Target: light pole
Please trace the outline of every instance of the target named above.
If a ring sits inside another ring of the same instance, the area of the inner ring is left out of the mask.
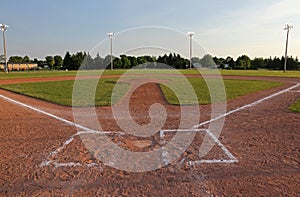
[[[4,69],[7,74],[8,72],[7,58],[6,49],[6,42],[5,35],[5,31],[7,31],[8,25],[2,24],[0,24],[0,30],[2,31],[3,39],[4,54],[5,62]]]
[[[110,32],[109,34],[108,32],[108,36],[110,39],[110,54],[111,58],[110,56],[111,60],[111,70],[113,70],[113,59],[112,55],[113,45],[113,40],[112,42],[114,34],[115,33]]]
[[[287,62],[287,54],[288,46],[289,32],[291,28],[292,30],[293,26],[292,25],[286,24],[285,28],[283,29],[286,30],[287,30],[286,44],[285,55],[284,70],[284,72],[286,72]]]
[[[192,69],[192,38],[195,33],[193,32],[188,32],[188,34],[190,38],[190,44],[189,48],[190,48],[189,54],[190,62],[189,68]]]

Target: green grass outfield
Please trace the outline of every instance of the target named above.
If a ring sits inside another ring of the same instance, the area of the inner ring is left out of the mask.
[[[256,81],[254,80],[242,80],[224,79],[224,88],[223,84],[220,80],[212,79],[206,79],[206,83],[203,78],[188,78],[188,80],[192,86],[198,98],[197,103],[202,104],[207,104],[219,102],[232,99],[249,94],[279,86],[283,84],[282,82]],[[189,100],[189,93],[184,93],[185,90],[179,91],[183,93],[178,97],[182,99],[180,103],[174,92],[167,87],[163,85],[161,85],[162,90],[164,95],[169,104],[179,105],[179,103],[184,104],[191,104],[195,103],[194,100]],[[214,89],[210,92],[207,84],[209,83],[210,89]],[[181,86],[175,82],[170,83],[175,83],[174,86]],[[225,94],[223,91],[225,87]]]
[[[0,87],[14,92],[19,93],[36,98],[55,103],[60,105],[67,106],[72,106],[72,99],[73,93],[74,81],[70,80],[65,81],[57,81],[47,82],[27,83],[17,84],[1,85]],[[95,106],[106,106],[111,105],[111,97],[113,89],[118,79],[111,78],[109,79],[103,79],[99,80],[97,88],[95,95]],[[89,91],[89,87],[91,83],[95,83],[95,79],[90,79],[86,80],[81,80],[80,87],[79,86],[82,95],[82,99],[74,101],[74,106],[93,106],[93,103],[87,103],[86,98],[90,98],[93,96],[93,92]],[[129,84],[123,83],[118,83],[122,88],[123,94],[125,94],[129,87]]]
[[[300,112],[300,98],[290,106],[289,107],[290,110],[294,112]]]
[[[99,71],[79,71],[81,72],[73,71],[39,71],[19,72],[15,71],[8,74],[4,73],[5,72],[0,72],[0,80],[8,79],[23,78],[49,77],[64,76],[76,76],[76,74],[88,76],[92,76],[99,75]],[[258,76],[262,76],[285,77],[300,77],[300,71],[288,71],[285,73],[281,71],[261,70],[220,70],[220,73],[223,75]],[[133,74],[146,74],[144,73],[153,74],[175,74],[179,71],[183,74],[199,74],[198,70],[169,70],[161,69],[155,70],[149,69],[145,70],[143,69],[141,70],[135,70],[130,72]],[[101,74],[106,75],[119,75],[123,74],[128,70],[116,70],[118,69],[112,71],[110,70],[101,71]],[[216,74],[217,70],[202,69],[200,72],[202,74]]]
[[[7,85],[1,85],[0,87],[9,90],[44,100],[67,106],[72,106],[72,98],[74,83],[75,82],[71,80],[67,81],[41,82],[35,83],[11,84]],[[256,81],[244,80],[233,80],[225,79],[224,83],[226,91],[227,100],[236,98],[245,95],[278,86],[284,84],[279,82]],[[95,106],[102,106],[114,104],[118,99],[111,102],[111,96],[114,87],[117,81],[117,78],[107,78],[109,79],[102,78],[98,83],[96,91],[95,102]],[[187,79],[194,89],[197,96],[197,103],[202,104],[207,104],[211,103],[210,94],[205,81],[201,78],[187,78]],[[92,103],[83,98],[91,98],[93,95],[93,91],[89,91],[90,86],[96,79],[85,79],[80,82],[82,99],[77,99],[75,105],[78,106],[94,106],[93,100]],[[183,96],[183,102],[180,104],[187,104],[196,103],[193,101],[189,100],[189,93],[186,93],[184,86],[180,86],[180,79],[178,82],[178,77],[174,77],[174,80],[170,81],[169,83],[179,88],[179,97]],[[173,91],[165,86],[161,85],[163,93],[170,104],[179,104],[178,100]],[[118,98],[129,90],[129,83],[120,83],[119,93]],[[221,95],[217,95],[218,99],[214,99],[214,102],[222,101],[224,97]],[[215,84],[220,85],[220,83],[213,81],[217,79],[206,79],[211,80],[209,84]]]

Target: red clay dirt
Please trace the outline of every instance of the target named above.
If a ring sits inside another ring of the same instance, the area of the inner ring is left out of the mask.
[[[300,196],[300,114],[291,112],[286,108],[300,96],[300,92],[289,91],[254,106],[234,113],[226,117],[224,127],[219,139],[238,160],[238,163],[222,164],[203,164],[195,166],[189,166],[181,159],[190,160],[197,159],[197,151],[203,139],[203,134],[198,133],[187,151],[171,164],[156,170],[148,172],[128,172],[115,169],[110,167],[94,157],[86,148],[78,136],[75,136],[73,141],[56,155],[52,157],[48,155],[60,146],[78,131],[75,127],[50,117],[20,106],[0,98],[0,195],[5,196]],[[147,125],[150,121],[148,111],[151,104],[158,103],[164,105],[168,114],[166,128],[178,128],[180,113],[180,107],[167,104],[158,85],[154,83],[147,83],[136,90],[130,98],[130,111],[134,120],[141,125]],[[238,98],[227,102],[227,111],[232,110],[278,92],[300,82],[300,78],[251,77],[225,76],[230,78],[285,81],[285,85]],[[72,108],[65,107],[6,91],[0,89],[0,94],[10,98],[45,111],[73,122]],[[141,140],[131,136],[110,136],[111,140],[122,147],[135,151],[148,151],[162,146],[156,133],[154,136]],[[100,107],[96,109],[99,121],[104,130],[115,131],[120,130],[113,117],[111,107]],[[81,163],[82,166],[71,166],[40,165],[49,158],[56,161]],[[200,106],[201,117],[199,123],[210,119],[210,105]],[[216,145],[206,157],[212,158],[225,156]],[[68,80],[70,77],[62,78],[52,78],[26,79],[26,82],[48,80]]]

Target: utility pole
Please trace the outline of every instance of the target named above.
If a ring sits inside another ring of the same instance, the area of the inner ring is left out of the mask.
[[[110,32],[109,34],[108,32],[108,36],[110,39],[110,54],[111,58],[110,56],[111,62],[111,70],[113,70],[113,58],[112,54],[113,48],[113,40],[112,42],[114,34],[115,33]]]
[[[7,62],[6,46],[5,31],[7,31],[7,29],[9,26],[4,24],[0,24],[0,29],[2,32],[3,40],[4,54],[5,62],[4,69],[7,74],[9,72]]]
[[[189,68],[192,69],[192,38],[195,33],[193,32],[188,32],[189,38],[190,36],[190,42],[189,47],[190,51],[189,49],[189,55],[190,63]]]
[[[284,68],[284,72],[286,72],[287,66],[287,57],[288,59],[287,54],[288,46],[289,32],[291,28],[292,30],[293,26],[292,25],[286,24],[285,28],[283,29],[287,31],[286,43],[285,56]]]

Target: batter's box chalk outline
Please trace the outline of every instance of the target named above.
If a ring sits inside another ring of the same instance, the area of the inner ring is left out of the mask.
[[[190,166],[201,165],[199,164],[207,163],[211,164],[218,163],[237,163],[238,161],[238,159],[223,145],[220,141],[210,130],[206,129],[176,129],[172,130],[160,130],[160,138],[162,139],[162,143],[165,143],[164,139],[165,135],[165,133],[172,132],[202,132],[207,134],[214,142],[224,153],[229,159],[216,159],[206,160],[204,159],[192,161],[188,161],[187,164]],[[166,162],[168,162],[168,160],[169,159],[165,158]],[[164,158],[164,153],[163,155],[163,160]]]
[[[103,170],[99,164],[95,162],[84,164],[80,162],[69,162],[65,163],[61,162],[57,162],[55,159],[51,159],[51,158],[55,158],[55,156],[62,152],[66,147],[74,141],[75,137],[79,136],[83,134],[98,134],[105,135],[111,133],[109,132],[99,132],[92,130],[88,130],[90,131],[80,131],[75,134],[74,134],[63,143],[62,146],[59,147],[53,151],[49,153],[47,159],[40,164],[40,167],[44,167],[52,165],[55,167],[53,168],[66,167],[88,167],[88,168],[96,166],[97,167],[102,171]]]

